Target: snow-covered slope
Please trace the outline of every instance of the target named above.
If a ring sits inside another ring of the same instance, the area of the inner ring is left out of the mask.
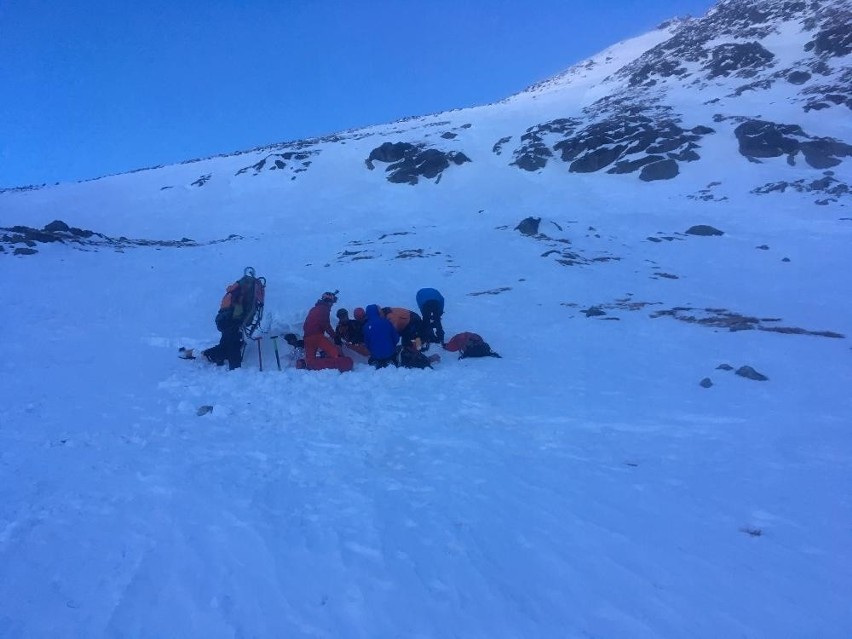
[[[0,432],[0,637],[634,637],[848,637],[852,627],[852,506],[844,490],[852,470],[849,336],[852,332],[849,167],[849,2],[722,2],[704,18],[676,22],[617,45],[558,76],[495,104],[80,183],[0,193],[5,283]],[[283,370],[275,368],[271,337],[299,328],[321,291],[340,288],[340,307],[377,303],[413,307],[420,286],[436,286],[447,298],[447,331],[479,331],[504,358],[460,361],[448,352],[433,370],[373,370],[360,360],[352,373],[298,371],[282,344]],[[269,280],[260,372],[253,343],[239,372],[176,359],[178,346],[203,347],[218,339],[212,319],[224,288],[250,264]]]

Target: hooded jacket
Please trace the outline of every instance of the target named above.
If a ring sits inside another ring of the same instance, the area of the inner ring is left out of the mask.
[[[396,352],[396,345],[399,339],[399,335],[391,322],[381,316],[378,306],[374,304],[366,307],[366,322],[364,326],[364,341],[372,358],[380,360],[393,357]]]
[[[411,311],[403,308],[395,307],[385,308],[384,318],[388,319],[400,335],[408,326],[411,321]]]
[[[426,302],[432,301],[437,302],[441,313],[443,313],[445,301],[441,293],[437,290],[433,288],[421,288],[416,295],[416,301],[419,307],[422,311]]]
[[[316,304],[309,312],[304,323],[303,329],[305,338],[315,335],[327,334],[330,337],[334,338],[334,332],[331,325],[330,316],[331,305],[327,302],[320,300]]]

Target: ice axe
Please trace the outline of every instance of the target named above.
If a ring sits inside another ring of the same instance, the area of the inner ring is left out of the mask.
[[[277,365],[278,370],[281,371],[281,366],[278,345],[277,340],[279,336],[274,334],[271,338],[273,342],[274,348],[275,357]]]
[[[258,357],[259,365],[259,369],[262,373],[263,369],[262,356],[261,345],[262,336],[250,338],[257,343]]]

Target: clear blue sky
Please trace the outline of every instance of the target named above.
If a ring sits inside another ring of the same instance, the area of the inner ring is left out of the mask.
[[[639,34],[676,15],[703,15],[713,0],[428,0],[103,0],[1,0],[0,9],[0,187],[76,180],[323,134],[399,118],[496,101],[552,75],[622,39]]]

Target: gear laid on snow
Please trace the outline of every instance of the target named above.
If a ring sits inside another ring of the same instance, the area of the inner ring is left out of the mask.
[[[463,332],[454,336],[444,345],[444,349],[453,352],[460,352],[459,359],[475,357],[493,357],[500,358],[501,356],[492,350],[490,346],[480,335],[470,332]]]

